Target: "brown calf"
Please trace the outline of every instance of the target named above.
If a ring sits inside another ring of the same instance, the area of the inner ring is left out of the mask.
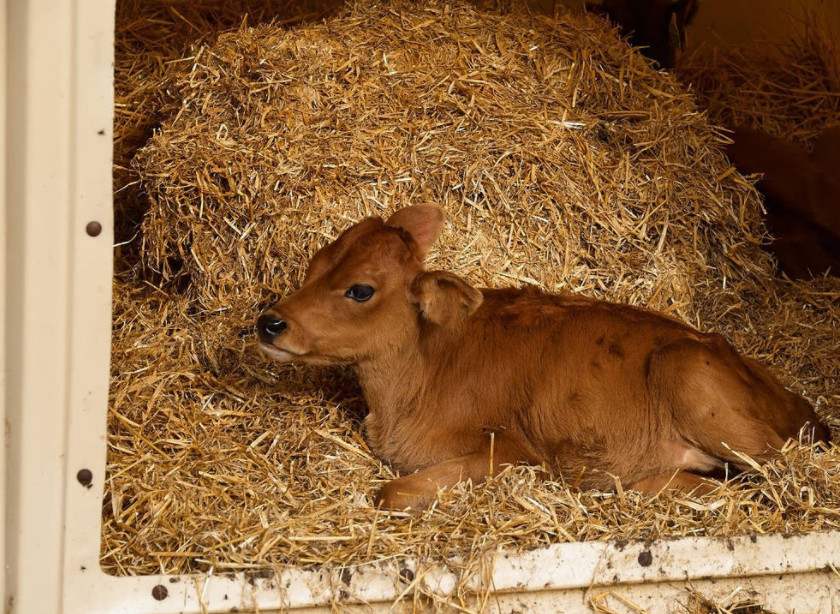
[[[600,4],[592,2],[585,3],[588,10],[605,16],[628,35],[632,44],[641,48],[642,53],[656,62],[663,68],[673,68],[679,51],[684,51],[686,46],[686,26],[690,24],[698,8],[698,0],[602,0]]]
[[[770,247],[777,257],[780,269],[793,278],[808,278],[828,272],[836,276],[840,275],[840,159],[840,126],[825,130],[816,140],[811,154],[794,143],[763,132],[744,127],[734,127],[733,142],[727,149],[728,156],[743,173],[763,173],[757,186],[765,195],[766,222],[774,238]]]
[[[257,322],[263,351],[282,362],[354,365],[370,410],[365,427],[372,451],[406,475],[384,486],[378,502],[389,509],[428,505],[439,489],[469,478],[476,483],[495,473],[501,464],[538,464],[573,480],[584,471],[581,487],[612,488],[615,475],[623,484],[650,494],[668,485],[690,489],[703,483],[697,474],[720,469],[725,461],[742,466],[734,449],[760,460],[768,457],[806,426],[822,441],[829,435],[806,400],[784,389],[761,364],[738,355],[721,335],[701,333],[676,320],[650,311],[571,294],[550,295],[534,289],[475,289],[453,273],[423,270],[423,259],[443,228],[443,213],[437,206],[414,206],[397,211],[387,222],[371,217],[355,225],[314,256],[301,289],[262,314]]]

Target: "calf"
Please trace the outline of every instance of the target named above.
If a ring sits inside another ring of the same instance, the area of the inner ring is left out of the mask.
[[[786,440],[808,427],[816,439],[826,440],[828,431],[805,400],[783,388],[761,364],[738,355],[720,334],[705,334],[663,314],[568,293],[556,295],[533,289],[476,289],[453,273],[424,270],[423,260],[442,230],[443,212],[434,206],[414,206],[397,211],[388,221],[368,217],[315,254],[300,290],[260,315],[258,325],[262,351],[282,362],[353,365],[370,410],[364,425],[371,449],[405,475],[383,487],[377,501],[386,508],[425,507],[440,489],[467,479],[479,482],[505,464],[534,464],[573,479],[583,488],[612,489],[616,477],[625,485],[651,494],[667,486],[690,489],[704,484],[698,474],[720,469],[725,461],[742,466],[737,450],[760,460],[771,458]]]
[[[840,127],[828,128],[816,139],[812,153],[785,139],[745,127],[734,127],[733,142],[727,149],[728,156],[743,173],[763,173],[757,187],[764,193],[767,225],[774,237],[770,247],[777,257],[780,269],[793,278],[806,278],[827,273],[840,276],[840,180],[837,175],[840,170]]]
[[[684,51],[686,46],[686,26],[690,24],[696,13],[698,6],[698,0],[603,0],[600,4],[586,3],[588,10],[605,16],[621,28],[624,33],[628,34],[632,44],[641,47],[644,54],[655,61],[663,68],[673,68],[678,51]]]

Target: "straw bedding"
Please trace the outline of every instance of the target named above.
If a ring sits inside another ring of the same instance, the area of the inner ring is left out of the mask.
[[[725,139],[673,78],[653,71],[598,18],[560,14],[552,18],[444,2],[343,7],[327,19],[286,27],[244,24],[194,47],[145,48],[146,56],[117,56],[124,117],[160,112],[161,124],[131,163],[115,170],[118,188],[140,180],[141,190],[123,190],[125,237],[115,278],[108,476],[103,515],[103,568],[114,574],[173,573],[278,566],[348,565],[409,555],[432,563],[457,554],[466,574],[499,545],[517,549],[564,541],[824,530],[840,528],[840,453],[792,445],[775,461],[701,499],[663,494],[650,501],[633,492],[579,492],[572,477],[541,481],[530,468],[509,469],[483,486],[459,485],[423,515],[387,514],[371,507],[375,492],[393,473],[373,456],[360,435],[364,404],[348,370],[277,366],[256,351],[253,322],[262,307],[296,287],[313,252],[363,215],[384,215],[409,204],[433,201],[446,209],[450,222],[430,263],[487,286],[535,284],[549,290],[565,289],[665,310],[707,330],[723,332],[740,350],[769,364],[784,383],[807,396],[836,431],[840,424],[840,368],[836,357],[840,286],[830,278],[799,284],[773,278],[772,261],[761,248],[760,202],[750,183],[732,170],[720,149]],[[123,134],[149,131],[138,119]],[[152,73],[137,76],[139,57]]]

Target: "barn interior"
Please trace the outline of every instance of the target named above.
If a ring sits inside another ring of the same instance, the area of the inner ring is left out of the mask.
[[[278,366],[257,351],[253,323],[262,308],[299,285],[311,254],[364,215],[382,215],[416,203],[437,203],[448,212],[448,226],[429,263],[484,286],[535,286],[654,308],[726,337],[740,352],[764,362],[787,387],[805,396],[836,435],[840,429],[840,287],[835,268],[784,270],[779,237],[794,224],[773,214],[756,169],[740,171],[730,157],[735,126],[748,127],[794,145],[808,164],[823,133],[840,125],[840,66],[835,8],[818,2],[799,13],[781,4],[775,20],[753,25],[763,36],[748,38],[731,23],[774,13],[760,10],[723,24],[724,3],[703,0],[688,30],[690,44],[672,69],[658,68],[602,16],[560,3],[456,2],[349,4],[334,2],[119,0],[116,24],[114,174],[116,253],[106,492],[103,507],[101,566],[115,576],[348,565],[407,556],[431,564],[457,556],[465,578],[497,547],[520,551],[558,542],[814,532],[840,529],[840,449],[790,442],[776,459],[725,481],[710,495],[663,492],[652,499],[622,488],[601,492],[579,490],[574,476],[546,477],[532,467],[510,467],[483,485],[460,484],[424,513],[384,512],[373,506],[376,491],[395,474],[370,451],[361,432],[364,402],[350,369]],[[805,215],[793,253],[831,240],[832,228]],[[822,159],[840,160],[836,143]]]

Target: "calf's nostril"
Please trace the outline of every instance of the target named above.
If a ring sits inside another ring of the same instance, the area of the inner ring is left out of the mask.
[[[287,325],[285,321],[281,320],[275,320],[275,321],[268,323],[265,328],[268,333],[273,335],[277,335],[285,331]]]
[[[285,331],[287,327],[287,322],[272,314],[262,314],[258,320],[258,329],[261,337],[265,339],[276,337]]]

